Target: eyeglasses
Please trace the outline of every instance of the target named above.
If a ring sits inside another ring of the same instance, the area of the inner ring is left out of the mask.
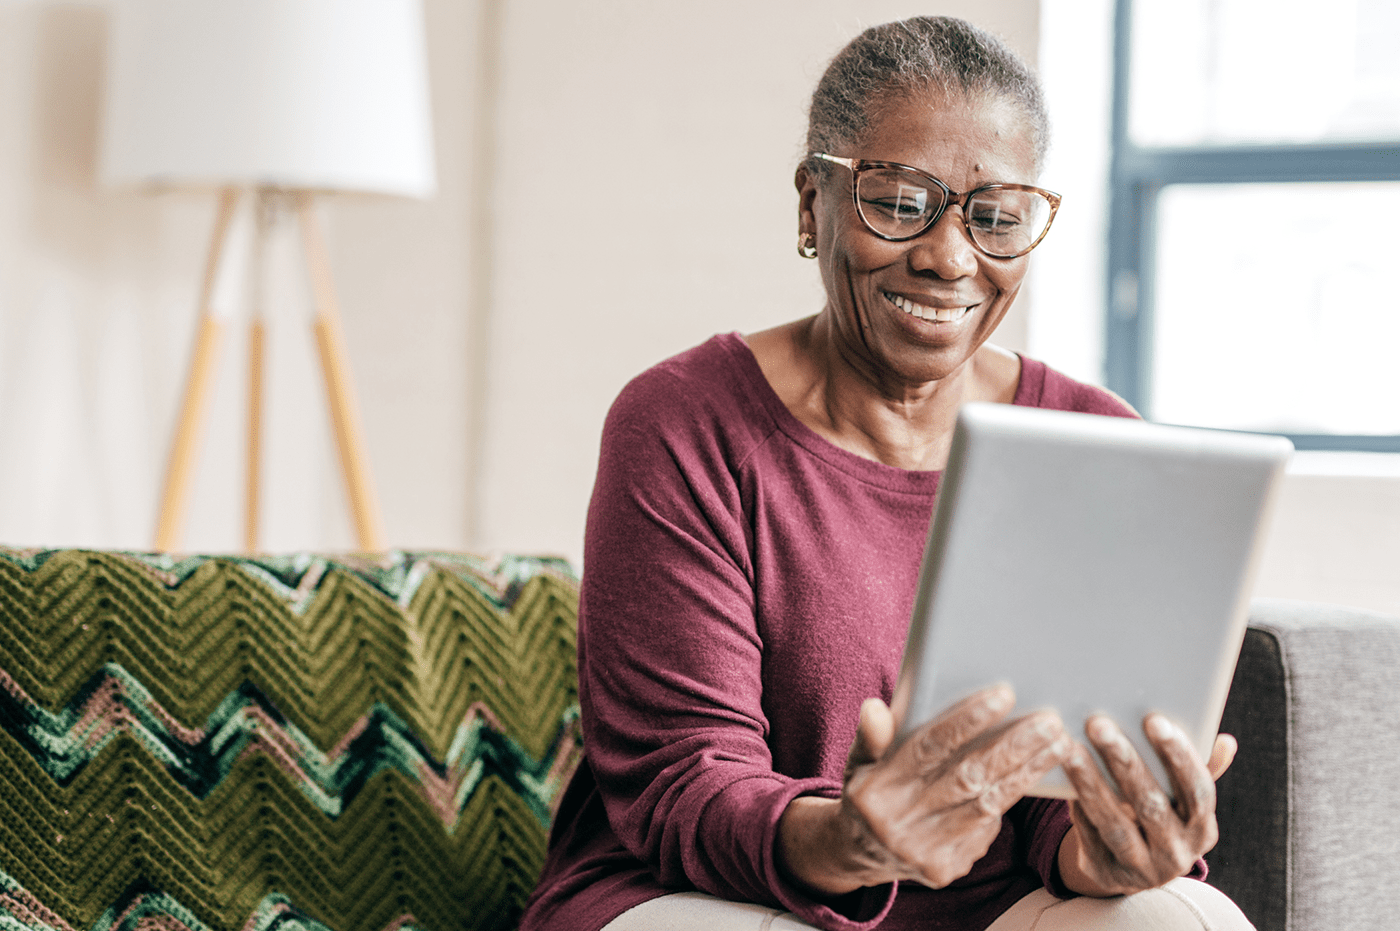
[[[1032,186],[1017,184],[988,184],[966,193],[953,192],[946,183],[920,170],[899,163],[847,158],[814,152],[809,156],[844,166],[853,172],[852,192],[856,210],[866,227],[879,238],[895,243],[915,239],[935,224],[950,204],[961,205],[964,224],[975,247],[993,258],[1012,258],[1027,254],[1045,237],[1062,199],[1058,194]]]

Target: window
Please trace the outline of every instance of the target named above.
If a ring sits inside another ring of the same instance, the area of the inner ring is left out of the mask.
[[[1106,383],[1155,421],[1289,434],[1300,449],[1400,450],[1400,170],[1400,0],[1116,0],[1106,346]]]

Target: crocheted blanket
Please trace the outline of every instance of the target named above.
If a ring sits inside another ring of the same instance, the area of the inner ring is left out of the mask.
[[[501,929],[512,927],[542,865],[546,831],[558,795],[581,757],[574,656],[578,582],[561,559],[398,552],[376,557],[179,558],[127,553],[0,550],[0,928],[68,930],[291,929],[342,931]]]

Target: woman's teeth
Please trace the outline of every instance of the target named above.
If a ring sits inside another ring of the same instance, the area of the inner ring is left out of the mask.
[[[971,306],[952,308],[937,308],[929,307],[915,303],[901,296],[884,291],[884,296],[897,307],[909,314],[925,320],[941,322],[955,322],[961,319],[972,310]]]

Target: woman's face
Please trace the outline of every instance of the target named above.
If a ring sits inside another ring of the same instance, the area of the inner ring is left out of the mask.
[[[868,230],[856,213],[851,195],[852,172],[835,165],[820,185],[804,170],[799,170],[800,232],[813,232],[827,298],[826,309],[844,354],[870,377],[896,391],[946,377],[957,372],[1004,318],[1026,274],[1028,258],[994,259],[979,252],[970,241],[960,206],[950,206],[933,226],[914,240],[889,243]],[[937,90],[892,100],[852,150],[829,153],[840,156],[897,162],[921,169],[948,184],[956,192],[967,192],[987,183],[1035,183],[1035,158],[1027,121],[1015,104],[1003,98],[944,94]]]

